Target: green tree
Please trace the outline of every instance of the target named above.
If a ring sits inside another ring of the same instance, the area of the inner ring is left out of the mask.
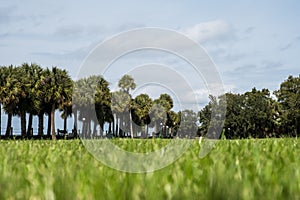
[[[130,96],[130,100],[131,99],[130,90],[134,90],[136,87],[136,85],[133,78],[129,75],[126,74],[119,80],[118,85],[121,89],[123,91]],[[125,116],[125,112],[123,113],[121,117],[122,117],[122,123],[124,120],[129,121],[130,132],[132,139],[133,137],[133,128],[132,121],[131,108],[129,108],[128,112],[128,116]],[[131,105],[130,103],[129,106]]]
[[[258,90],[254,88],[249,92],[242,94],[237,94],[227,93],[217,98],[210,95],[210,100],[209,104],[202,109],[199,113],[200,130],[201,136],[208,132],[213,133],[213,132],[217,133],[221,132],[220,127],[221,127],[224,116],[221,116],[224,111],[223,109],[226,109],[226,114],[223,132],[226,138],[268,137],[269,135],[273,135],[274,127],[274,112],[272,108],[274,100],[270,96],[270,92],[266,89]],[[215,111],[215,116],[211,116],[213,108]]]
[[[76,81],[72,100],[74,115],[74,128],[78,129],[77,128],[77,114],[79,111],[79,115],[78,119],[83,122],[82,123],[82,127],[81,131],[83,137],[91,137],[91,122],[96,118],[93,114],[95,113],[95,95],[98,83],[98,79],[97,76],[91,76],[87,78],[83,78],[77,81]]]
[[[196,135],[198,127],[197,123],[198,121],[197,113],[192,110],[185,110],[181,111],[177,114],[181,117],[180,122],[180,128],[179,128],[177,136],[181,138],[194,138]]]
[[[28,87],[24,87],[24,91],[23,91],[26,96],[24,96],[21,102],[21,103],[25,105],[20,106],[23,107],[25,111],[25,112],[29,113],[28,122],[28,126],[27,130],[26,135],[29,136],[31,135],[32,127],[32,123],[33,117],[34,115],[38,115],[39,111],[39,109],[38,104],[40,100],[36,97],[36,87],[35,87],[38,80],[39,80],[43,70],[40,66],[34,63],[29,64],[25,63],[21,65],[21,69],[22,83]],[[23,129],[26,124],[24,120],[23,122]],[[24,111],[21,112],[24,113]]]
[[[282,109],[281,117],[282,121],[281,124],[283,128],[280,129],[284,131],[291,136],[295,136],[297,137],[300,132],[300,75],[297,77],[289,76],[286,80],[281,83],[280,88],[280,89],[274,92]]]
[[[111,102],[111,95],[109,87],[109,83],[103,77],[99,76],[98,79],[98,84],[95,95],[95,106],[97,119],[99,123],[100,127],[100,136],[103,137],[104,125],[105,122],[110,122],[111,120],[111,114],[110,110]],[[95,127],[94,130],[95,132]]]
[[[2,133],[2,125],[1,127],[2,123],[2,102],[3,94],[2,90],[4,87],[6,83],[7,69],[7,67],[5,66],[0,66],[0,137]]]
[[[74,87],[73,99],[72,100],[74,115],[74,130],[77,126],[77,114],[78,110],[80,113],[79,117],[83,123],[82,132],[84,136],[89,137],[93,134],[93,136],[97,136],[97,126],[100,125],[100,136],[103,137],[104,126],[105,122],[110,122],[111,118],[110,103],[111,105],[111,95],[109,87],[109,83],[101,76],[94,75],[89,77],[81,79],[75,82]],[[94,125],[93,130],[91,130],[91,121]]]
[[[70,101],[70,100],[72,96],[72,91],[73,83],[66,70],[62,70],[56,67],[52,67],[51,71],[48,67],[44,72],[42,76],[39,80],[36,85],[37,88],[43,88],[43,90],[39,90],[37,91],[37,95],[45,104],[46,110],[50,111],[50,115],[51,125],[50,123],[52,139],[54,140],[56,139],[55,126],[55,111],[57,108],[61,108],[64,104],[66,102]],[[48,122],[48,126],[49,128],[49,124]]]
[[[146,94],[140,94],[133,99],[133,110],[134,116],[137,116],[139,122],[141,122],[140,125],[145,127],[145,129],[146,130],[142,131],[142,137],[146,137],[148,135],[149,129],[148,125],[150,124],[151,120],[149,115],[151,107],[152,107],[152,99]]]
[[[115,129],[116,127],[115,134],[116,136],[120,136],[124,133],[122,132],[126,132],[124,124],[124,117],[125,113],[129,113],[130,110],[131,98],[129,94],[122,90],[117,91],[113,92],[112,93],[111,107],[115,120]],[[131,132],[131,137],[133,137],[133,132]]]
[[[5,73],[3,75],[2,73],[3,80],[3,84],[1,88],[1,102],[3,106],[3,109],[7,115],[7,124],[5,136],[9,136],[11,132],[12,117],[17,114],[17,112],[16,107],[19,102],[21,91],[20,85],[19,78],[17,75],[17,68],[11,65],[1,71]]]
[[[155,99],[152,104],[152,106],[150,110],[151,125],[154,129],[154,134],[157,134],[162,131],[158,129],[161,129],[160,125],[165,125],[167,121],[168,117],[166,109],[162,105],[160,102],[162,102],[158,99]]]

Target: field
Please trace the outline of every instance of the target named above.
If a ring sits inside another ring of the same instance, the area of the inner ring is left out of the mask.
[[[202,159],[198,158],[199,148],[198,141],[173,164],[160,170],[151,173],[135,174],[120,172],[105,166],[93,158],[86,150],[80,140],[55,141],[45,140],[38,141],[24,140],[17,141],[11,140],[0,141],[0,199],[156,199],[281,199],[300,199],[300,143],[298,139],[284,139],[246,140],[227,140],[219,141],[209,155]],[[128,140],[116,139],[114,142],[124,149],[131,149],[138,148],[142,151],[163,146],[168,140]]]

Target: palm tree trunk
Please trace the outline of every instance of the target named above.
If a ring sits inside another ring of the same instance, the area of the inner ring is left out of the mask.
[[[146,125],[146,131],[145,136],[147,139],[149,131],[149,127],[147,123]]]
[[[295,127],[294,132],[295,130],[295,136],[297,139],[298,135],[298,118],[296,115]]]
[[[55,120],[54,122],[55,118],[55,104],[52,105],[51,114],[51,128],[52,132],[51,130],[52,140],[56,140],[55,125]]]
[[[75,108],[74,113],[74,126],[73,128],[76,132],[77,131],[78,119],[77,111]]]
[[[112,122],[109,122],[108,134],[109,133],[111,133],[112,129]]]
[[[24,109],[21,109],[21,135],[24,137],[26,137],[26,113]]]
[[[159,122],[155,121],[154,128],[154,132],[156,135],[158,128],[158,123]]]
[[[32,128],[33,114],[31,113],[29,113],[28,125],[27,132],[27,136],[31,136],[33,133],[32,132]]]
[[[85,136],[85,121],[83,121],[82,123],[82,127],[81,130],[82,128],[81,133],[84,138]]]
[[[129,117],[130,123],[129,121],[130,125],[130,133],[132,139],[133,137],[133,130],[132,117],[131,110],[129,113]]]
[[[104,127],[104,123],[100,123],[100,136],[103,137],[104,129],[103,131]]]
[[[118,137],[119,135],[119,119],[117,115],[116,114],[116,119],[115,117],[116,123],[115,132],[115,136]]]
[[[12,113],[8,113],[7,124],[7,126],[5,136],[7,137],[11,135],[11,131],[12,117]]]
[[[93,126],[93,135],[96,136],[97,134],[97,125],[96,121],[98,120],[95,120]],[[100,127],[100,136],[102,131]]]
[[[2,114],[1,116],[2,112],[2,108],[0,103],[0,137],[2,133],[2,131],[1,133],[2,129],[1,125],[2,123]]]
[[[90,119],[89,118],[88,125],[88,130],[89,138],[92,138],[91,123],[93,121]]]
[[[119,131],[119,136],[121,137],[123,134],[123,115],[121,115],[120,118]]]
[[[47,130],[47,136],[50,136],[51,134],[51,113],[48,113],[48,122],[47,127],[48,125]]]
[[[114,137],[116,132],[116,130],[115,132],[116,122],[116,118],[114,113],[113,118],[112,124],[113,122],[112,126],[112,130]]]
[[[38,134],[39,136],[43,136],[43,129],[44,123],[43,125],[44,121],[44,117],[43,119],[44,115],[45,114],[41,113],[38,115]]]
[[[64,133],[68,132],[67,131],[67,116],[65,116],[64,119]]]

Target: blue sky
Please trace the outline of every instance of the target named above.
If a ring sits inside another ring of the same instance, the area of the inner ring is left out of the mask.
[[[280,83],[290,75],[298,75],[300,71],[300,11],[300,2],[295,0],[281,1],[277,0],[263,1],[182,1],[172,0],[158,1],[154,0],[150,1],[133,0],[123,1],[42,1],[15,1],[1,1],[0,8],[0,51],[1,65],[18,65],[24,62],[35,62],[43,66],[57,65],[68,70],[73,78],[75,77],[83,60],[94,47],[104,39],[120,32],[140,27],[157,27],[173,29],[188,35],[204,47],[216,64],[224,83],[226,90],[236,92],[242,92],[250,89],[255,86],[260,89],[264,87],[274,90],[278,88]]]

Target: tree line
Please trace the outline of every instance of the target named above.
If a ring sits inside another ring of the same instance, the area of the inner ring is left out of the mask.
[[[281,83],[280,88],[273,93],[276,98],[272,98],[270,91],[266,89],[258,90],[254,87],[251,91],[240,94],[227,93],[218,97],[209,96],[210,101],[203,109],[197,112],[190,110],[185,110],[177,112],[173,110],[173,100],[169,94],[161,94],[157,99],[153,99],[147,94],[140,94],[133,98],[130,92],[136,88],[135,80],[129,75],[124,75],[118,82],[119,90],[112,92],[109,87],[109,82],[101,76],[92,76],[74,81],[70,77],[67,71],[57,67],[45,68],[33,63],[24,63],[19,66],[0,66],[0,110],[2,107],[7,116],[7,121],[5,137],[11,136],[12,116],[20,116],[21,134],[22,138],[32,137],[33,131],[32,123],[34,115],[38,117],[38,137],[48,136],[55,140],[58,133],[55,128],[55,114],[57,110],[61,111],[61,117],[64,121],[64,128],[63,133],[67,133],[67,118],[73,116],[74,122],[72,133],[75,137],[79,133],[84,137],[149,137],[150,127],[152,131],[152,136],[165,137],[184,137],[205,136],[211,129],[221,127],[225,118],[222,135],[227,138],[246,138],[253,137],[257,138],[289,136],[294,137],[298,135],[300,130],[300,77],[289,76],[287,80]],[[44,133],[44,115],[48,117],[47,129]],[[82,127],[77,127],[80,120]],[[100,133],[96,130],[100,125]],[[226,108],[226,114],[222,111]],[[0,115],[0,126],[2,117]]]
[[[278,137],[297,137],[300,133],[300,75],[297,77],[290,76],[280,84],[280,88],[273,92],[273,99],[270,92],[268,89],[257,90],[255,87],[250,91],[240,94],[227,93],[218,97],[209,96],[210,101],[198,114],[201,125],[199,128],[199,134],[202,135],[206,133],[210,124],[218,122],[218,118],[225,119],[223,130],[223,136],[230,139],[241,138],[255,138]],[[212,109],[223,109],[223,103],[226,99],[226,114],[223,116],[212,116]]]

